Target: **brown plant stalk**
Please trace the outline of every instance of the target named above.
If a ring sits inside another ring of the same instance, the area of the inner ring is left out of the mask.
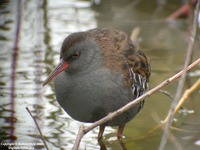
[[[174,100],[171,105],[171,107],[169,111],[169,118],[166,123],[164,132],[160,143],[159,150],[163,150],[165,147],[168,137],[168,135],[173,118],[173,115],[175,111],[175,109],[177,105],[181,95],[181,93],[183,90],[184,85],[186,78],[187,67],[189,64],[190,63],[193,49],[196,35],[197,30],[198,20],[199,9],[200,5],[199,0],[198,0],[196,6],[194,13],[194,19],[192,25],[191,33],[190,37],[189,42],[186,53],[186,57],[184,63],[183,75],[181,77],[178,83],[178,84]]]
[[[42,140],[47,150],[49,150],[48,145],[46,143],[43,135],[38,124],[36,120],[30,111],[28,107],[26,107],[26,109],[34,121],[40,134]]]

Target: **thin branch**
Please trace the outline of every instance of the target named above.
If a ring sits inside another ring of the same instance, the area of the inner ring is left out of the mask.
[[[100,120],[95,122],[91,125],[85,128],[83,128],[83,126],[80,127],[78,135],[77,135],[75,143],[73,148],[71,149],[74,150],[78,150],[78,148],[80,144],[82,137],[86,134],[91,130],[100,125],[103,124],[108,121],[113,119],[115,117],[126,111],[130,108],[146,98],[146,97],[150,97],[149,96],[165,86],[172,82],[178,78],[183,74],[183,70],[178,73],[164,81],[160,84],[155,87],[139,97],[137,99],[133,100],[121,108],[109,114],[105,117],[101,119]],[[188,71],[198,64],[200,63],[200,58],[187,67],[187,71]]]
[[[174,99],[169,92],[162,90],[160,90],[158,91],[166,95],[172,100]]]
[[[176,107],[178,103],[178,101],[181,95],[181,93],[183,89],[186,77],[187,67],[191,60],[191,57],[193,48],[196,35],[197,29],[198,20],[199,6],[199,0],[198,0],[196,6],[194,16],[193,26],[192,29],[190,39],[187,50],[185,62],[184,66],[183,75],[182,75],[180,80],[179,80],[175,97],[174,101],[172,103],[171,108],[169,112],[169,118],[166,124],[164,133],[163,134],[162,138],[160,143],[159,150],[163,150],[166,144],[168,136],[168,133],[173,119],[173,115]]]
[[[174,12],[169,16],[168,15],[167,20],[177,19],[179,17],[183,15],[184,15],[185,12],[188,11],[190,6],[189,3],[187,3],[185,4],[179,8],[179,9]]]
[[[186,90],[181,98],[175,111],[175,113],[179,110],[182,105],[192,92],[194,92],[200,85],[200,77],[194,84],[191,88]]]
[[[36,125],[41,137],[44,144],[47,150],[49,150],[48,145],[46,143],[43,135],[38,124],[36,120],[30,111],[28,107],[26,107],[26,109],[34,121]]]
[[[158,91],[166,95],[167,96],[173,101],[174,99],[170,93],[164,90],[160,90]],[[184,109],[182,106],[181,109]]]
[[[14,124],[15,112],[14,107],[15,109],[15,93],[16,95],[15,91],[16,89],[15,85],[16,86],[15,82],[16,78],[16,74],[18,58],[18,54],[19,40],[21,25],[21,14],[22,4],[21,0],[18,0],[17,3],[17,10],[16,15],[17,13],[16,24],[16,29],[14,45],[12,56],[11,69],[12,69],[11,76],[11,111],[12,109],[11,114],[11,118],[10,116],[11,122],[10,120],[11,124],[11,132],[10,136],[11,138],[11,142],[15,141],[14,140]]]
[[[73,150],[78,150],[82,137],[86,134],[84,131],[84,127],[81,125],[79,128],[79,130],[76,140],[74,144]]]

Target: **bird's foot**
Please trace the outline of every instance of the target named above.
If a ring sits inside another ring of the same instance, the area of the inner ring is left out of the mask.
[[[120,127],[119,125],[117,136],[118,140],[121,140],[123,137],[123,135],[122,135],[125,125],[121,125]]]
[[[105,128],[106,127],[102,125],[101,124],[99,128],[98,141],[102,139],[104,130]]]

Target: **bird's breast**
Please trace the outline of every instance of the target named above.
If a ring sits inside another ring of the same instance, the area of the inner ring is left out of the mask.
[[[100,68],[90,72],[82,74],[72,75],[66,72],[63,72],[57,75],[54,80],[55,91],[57,100],[66,112],[73,118],[80,121],[87,122],[93,122],[100,119],[106,115],[110,112],[114,111],[119,108],[126,104],[128,101],[132,100],[131,88],[127,86],[123,73],[112,71],[106,68]]]

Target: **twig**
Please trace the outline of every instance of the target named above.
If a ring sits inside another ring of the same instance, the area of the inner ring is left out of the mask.
[[[176,107],[175,114],[178,110],[178,108],[179,110],[181,106],[192,92],[197,89],[200,85],[200,77],[189,90],[188,88],[184,93],[178,104],[177,109]]]
[[[170,93],[164,90],[160,90],[158,91],[166,95],[173,101],[174,99]],[[184,109],[182,106],[181,109]]]
[[[186,15],[186,13],[189,9],[190,6],[189,3],[184,4],[181,8],[180,8],[174,12],[169,16],[168,15],[167,20],[177,19],[179,17],[183,15]]]
[[[173,119],[173,115],[176,107],[178,103],[178,101],[181,95],[181,93],[183,89],[186,77],[187,67],[191,60],[191,57],[194,44],[197,28],[198,19],[199,7],[199,0],[198,0],[196,6],[195,11],[193,24],[191,34],[190,39],[187,50],[186,57],[184,65],[183,75],[182,75],[180,80],[179,80],[175,97],[174,101],[172,103],[171,108],[169,112],[169,118],[166,124],[164,133],[163,134],[162,138],[160,143],[159,150],[163,150],[167,141],[169,129],[171,125],[171,123]]]
[[[158,91],[166,95],[172,100],[174,99],[169,92],[162,90],[160,90]]]
[[[30,111],[28,107],[26,107],[26,109],[34,121],[36,125],[41,137],[44,144],[47,150],[49,150],[48,145],[46,143],[43,135],[38,124],[36,120]]]
[[[191,88],[186,90],[180,100],[177,106],[173,115],[173,117],[176,113],[181,107],[191,93],[195,91],[193,90],[196,90],[200,85],[200,79],[198,79]],[[153,132],[159,128],[163,125],[166,124],[166,123],[169,118],[169,113],[168,116],[163,120],[165,121],[161,121],[163,122],[159,124],[149,131],[148,134],[152,133]]]
[[[12,56],[11,69],[12,67],[11,78],[11,111],[12,109],[11,114],[11,122],[10,120],[11,124],[11,132],[10,136],[11,138],[11,142],[15,141],[14,140],[14,121],[15,115],[14,117],[15,113],[14,109],[15,107],[15,91],[16,89],[15,84],[16,74],[18,54],[19,40],[21,25],[21,0],[18,0],[17,3],[17,10],[16,15],[17,13],[16,24],[16,29],[14,45]]]
[[[82,137],[86,134],[91,130],[98,126],[99,125],[103,124],[108,121],[113,119],[115,117],[124,112],[130,108],[144,99],[157,91],[163,87],[167,85],[172,82],[178,78],[183,74],[183,70],[178,73],[164,81],[160,84],[155,87],[147,92],[136,99],[130,102],[121,108],[109,114],[105,117],[101,119],[100,120],[95,122],[91,125],[85,128],[83,128],[83,126],[80,127],[78,135],[77,135],[75,143],[73,148],[71,149],[73,150],[77,150],[81,141]],[[194,67],[195,66],[200,63],[200,58],[187,67],[187,71]]]

